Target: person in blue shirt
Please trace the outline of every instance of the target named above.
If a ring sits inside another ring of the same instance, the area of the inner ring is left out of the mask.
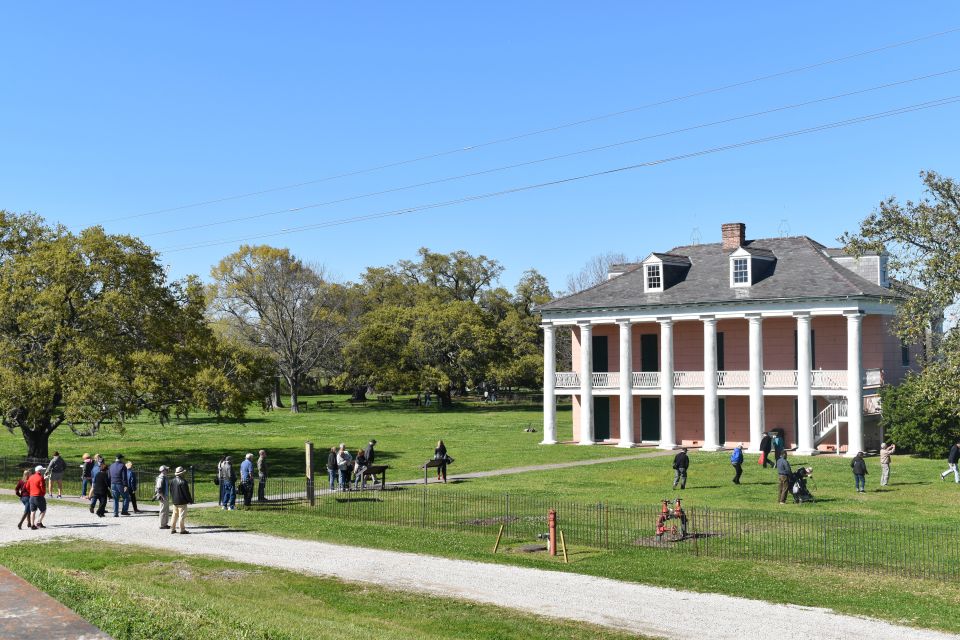
[[[732,481],[735,484],[740,484],[740,480],[742,473],[743,454],[742,449],[742,444],[738,444],[735,448],[731,455],[730,461],[735,470],[735,475]]]
[[[243,503],[245,507],[250,507],[252,502],[253,484],[253,475],[254,469],[252,453],[247,453],[244,460],[240,466],[240,473],[241,489],[243,493]]]
[[[118,518],[121,513],[126,516],[130,516],[129,507],[130,496],[128,485],[128,474],[123,455],[118,454],[114,463],[111,464],[107,470],[110,482],[114,505],[114,516]],[[121,497],[123,502],[122,511],[119,508]]]
[[[128,493],[130,504],[132,505],[134,513],[142,513],[143,511],[138,509],[136,497],[136,493],[138,486],[138,475],[134,468],[133,462],[128,461],[126,464],[127,471]]]

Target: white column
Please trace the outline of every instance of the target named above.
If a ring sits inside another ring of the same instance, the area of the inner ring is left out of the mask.
[[[764,429],[763,372],[762,343],[762,319],[760,314],[748,314],[749,340],[749,418],[750,443],[748,451],[755,453],[759,452],[759,445]]]
[[[594,428],[592,382],[592,325],[588,322],[579,323],[581,348],[580,393],[580,427],[579,444],[586,445],[594,445]]]
[[[704,336],[704,435],[702,451],[716,451],[722,448],[719,439],[719,431],[717,389],[718,382],[717,377],[716,320],[713,316],[702,316],[701,320],[703,324]]]
[[[634,446],[634,433],[632,382],[632,323],[628,320],[616,320],[619,327],[619,335],[620,365],[619,369],[620,381],[619,414],[620,436],[618,446],[628,448]]]
[[[848,417],[847,434],[848,448],[846,456],[851,458],[864,448],[862,412],[862,380],[861,345],[861,326],[862,314],[858,309],[856,312],[846,313],[847,321],[847,413]]]
[[[673,338],[672,326],[673,320],[668,318],[657,318],[660,325],[660,359],[661,363],[660,370],[661,404],[660,419],[661,437],[659,449],[676,449],[674,387]]]
[[[544,339],[544,367],[543,410],[544,414],[543,437],[541,444],[556,444],[556,408],[555,385],[556,362],[555,349],[555,326],[551,323],[543,323]]]
[[[812,371],[811,348],[811,318],[809,313],[797,313],[796,318],[797,342],[797,381],[798,401],[797,410],[798,432],[797,454],[802,455],[812,455],[816,453],[814,442],[811,381]]]

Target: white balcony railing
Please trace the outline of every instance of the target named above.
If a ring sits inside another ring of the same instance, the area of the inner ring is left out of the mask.
[[[704,371],[674,371],[674,386],[677,388],[703,388],[704,384]]]
[[[717,372],[718,382],[718,387],[723,388],[745,388],[749,386],[749,371],[730,371],[722,370]]]
[[[813,389],[845,389],[847,381],[847,370],[818,370],[811,371],[812,374],[811,385]]]
[[[598,389],[613,388],[619,387],[619,372],[593,372],[591,378],[593,387]]]
[[[765,388],[778,389],[789,388],[787,389],[797,388],[798,384],[798,372],[794,370],[765,370],[763,373],[763,385]]]
[[[658,388],[660,387],[660,379],[659,372],[634,372],[632,375],[632,384],[633,388],[645,389]]]
[[[574,372],[557,372],[555,375],[555,387],[563,389],[572,388],[580,388],[580,382],[579,375]]]

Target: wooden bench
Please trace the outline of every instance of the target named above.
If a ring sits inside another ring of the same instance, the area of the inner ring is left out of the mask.
[[[298,401],[297,403],[298,411],[301,411],[306,412],[308,409],[308,405],[307,401]]]
[[[330,400],[316,400],[316,407],[319,409],[327,409],[331,410],[334,409],[334,402]]]
[[[390,467],[387,465],[370,465],[365,470],[363,474],[364,478],[374,478],[374,481],[379,474],[381,487],[381,488],[385,488],[385,482],[386,470]]]
[[[444,464],[444,461],[439,459],[431,459],[426,462],[422,467],[424,471],[424,483],[428,485],[428,477],[429,469],[437,468]]]
[[[389,402],[393,402],[393,398],[392,394],[388,393],[382,393],[377,396],[378,403],[379,402],[385,403]]]
[[[347,401],[349,404],[360,405],[365,405],[367,401],[365,397],[363,398],[348,398]]]

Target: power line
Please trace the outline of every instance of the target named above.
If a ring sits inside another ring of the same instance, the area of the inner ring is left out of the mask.
[[[546,157],[438,179],[355,195],[323,202],[229,218],[216,221],[191,225],[144,234],[140,237],[152,237],[242,222],[338,204],[376,196],[382,195],[469,178],[610,149],[649,140],[710,127],[774,113],[803,107],[875,91],[960,72],[960,67],[952,69],[848,92],[778,107],[710,122],[589,148]]]
[[[345,218],[238,238],[186,245],[160,249],[159,253],[172,253],[288,234],[349,224],[388,217],[392,217],[533,190],[619,173],[761,144],[894,116],[948,105],[960,102],[960,95],[955,95],[885,111],[750,140],[615,168],[492,192],[394,210]]]
[[[411,164],[519,140],[624,115],[646,109],[661,106],[802,72],[850,60],[952,34],[960,31],[960,26],[855,53],[740,81],[648,103],[629,108],[548,127],[465,146],[427,154],[411,158],[290,184],[160,209],[102,220],[94,224],[102,224],[130,219],[146,217],[282,191]]]

